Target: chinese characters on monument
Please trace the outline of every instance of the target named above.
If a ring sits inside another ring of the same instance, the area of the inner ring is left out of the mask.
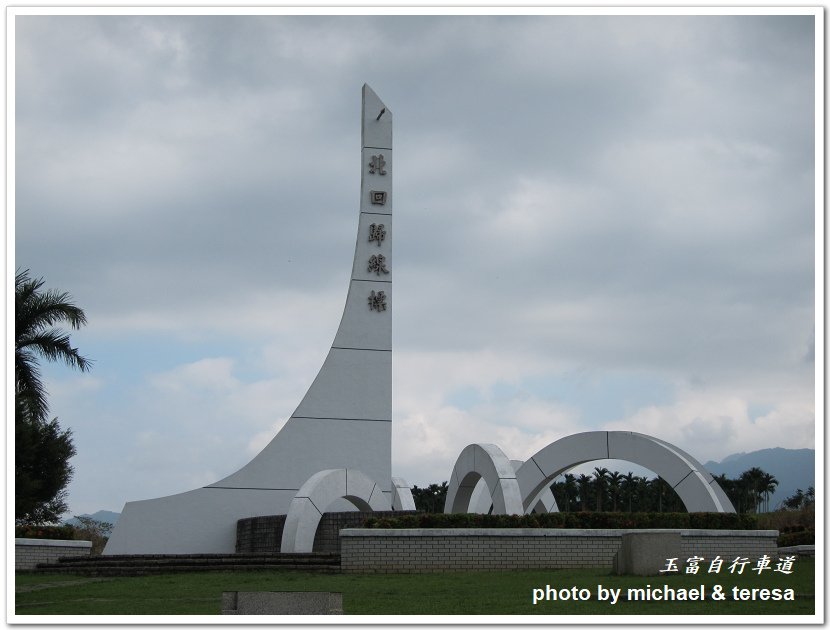
[[[386,310],[386,297],[384,291],[380,291],[376,292],[372,290],[368,298],[369,306],[370,310],[374,310],[380,312]]]
[[[369,260],[368,265],[367,271],[372,272],[374,271],[378,277],[381,273],[388,274],[389,272],[385,265],[386,260],[383,255],[372,255]]]
[[[386,266],[386,257],[379,254],[370,256],[367,268],[368,273],[374,272],[377,276],[390,273]],[[386,294],[382,291],[376,292],[372,290],[368,298],[369,309],[380,312],[386,310]],[[369,165],[369,174],[385,176],[387,172],[385,168],[386,164],[383,154],[372,155]],[[369,242],[375,242],[380,247],[386,236],[385,224],[371,224],[369,228]],[[369,190],[370,202],[374,205],[386,205],[387,191]]]
[[[383,240],[385,240],[386,232],[384,224],[374,224],[374,223],[369,226],[369,242],[376,241],[379,248]]]

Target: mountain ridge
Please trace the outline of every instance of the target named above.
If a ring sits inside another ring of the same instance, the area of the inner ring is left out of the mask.
[[[720,462],[708,461],[703,466],[714,476],[724,474],[729,478],[737,478],[742,473],[750,468],[757,467],[774,476],[779,482],[775,492],[771,497],[770,506],[773,510],[780,506],[784,499],[794,494],[798,488],[805,490],[809,487],[815,487],[815,450],[807,448],[797,449],[789,449],[781,447],[774,447],[748,452],[735,453],[723,458]]]

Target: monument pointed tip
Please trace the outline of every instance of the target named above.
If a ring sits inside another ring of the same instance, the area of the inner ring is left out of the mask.
[[[378,104],[382,107],[386,107],[385,103],[380,98],[377,94],[368,83],[364,83],[363,86],[362,92],[364,107],[372,107]]]
[[[364,147],[369,146],[391,148],[392,122],[392,113],[385,104],[368,84],[364,82],[362,92],[362,143]]]

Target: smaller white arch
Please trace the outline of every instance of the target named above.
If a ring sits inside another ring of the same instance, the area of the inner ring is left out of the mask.
[[[482,477],[478,482],[473,491],[468,509],[468,513],[488,514],[493,506],[489,491],[486,483]],[[525,513],[541,513],[558,512],[558,506],[550,487],[545,487],[529,505],[525,510]],[[513,467],[514,471],[518,471],[525,461],[522,460],[509,460]]]
[[[330,469],[317,472],[305,482],[291,501],[283,530],[281,545],[281,553],[312,553],[314,537],[323,514],[331,503],[341,498],[346,499],[362,511],[390,510],[389,501],[384,495],[380,486],[361,471],[354,469]]]
[[[392,509],[397,511],[410,510],[416,510],[414,499],[411,492],[411,488],[407,482],[402,478],[398,477],[392,477]]]
[[[468,512],[471,508],[472,495],[479,480],[483,480],[490,492],[489,500],[493,506],[492,514],[523,514],[522,499],[514,468],[510,461],[497,445],[490,444],[469,444],[459,455],[451,475],[446,498],[444,512],[449,513]],[[477,502],[483,502],[480,497]]]

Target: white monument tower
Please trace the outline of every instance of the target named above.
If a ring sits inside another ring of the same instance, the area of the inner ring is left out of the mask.
[[[247,465],[214,484],[172,496],[126,503],[104,554],[197,553],[234,553],[237,520],[252,516],[286,514],[310,494],[298,493],[302,489],[311,493],[324,470],[328,495],[356,497],[355,505],[414,507],[404,483],[391,478],[392,254],[393,163],[392,154],[392,113],[367,84],[363,86],[362,106],[361,186],[357,242],[351,278],[342,320],[324,364],[294,413],[273,440]],[[353,487],[360,480],[361,488],[347,487],[350,471]],[[343,489],[337,488],[335,479],[342,479]]]

